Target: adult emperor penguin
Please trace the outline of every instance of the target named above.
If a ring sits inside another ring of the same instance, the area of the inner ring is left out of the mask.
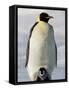
[[[50,16],[46,13],[41,13],[39,16],[38,20],[37,21],[33,26],[31,29],[27,46],[27,53],[26,60],[27,58],[25,67],[27,68],[27,69],[29,76],[32,81],[42,81],[51,80],[51,75],[54,69],[57,65],[57,49],[55,41],[54,34],[53,26],[48,23],[49,19],[53,18],[54,17]]]

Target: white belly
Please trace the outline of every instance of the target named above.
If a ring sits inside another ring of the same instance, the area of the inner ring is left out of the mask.
[[[33,30],[35,31],[33,32],[31,37],[30,40],[29,54],[28,67],[28,71],[30,75],[30,76],[34,74],[36,72],[37,72],[40,67],[45,67],[49,72],[50,73],[51,73],[55,65],[56,60],[55,53],[55,43],[53,30],[52,33],[50,30],[50,33],[48,29],[44,32],[43,32],[38,29],[37,30]]]

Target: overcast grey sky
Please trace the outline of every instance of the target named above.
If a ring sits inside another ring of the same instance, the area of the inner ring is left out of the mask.
[[[33,9],[29,9],[19,8],[18,11],[18,81],[26,81],[30,80],[28,76],[28,74],[25,68],[24,67],[26,56],[25,57],[26,51],[27,42],[28,38],[29,32],[31,28],[36,21],[36,19],[40,13],[45,12],[49,14],[49,15],[54,17],[54,19],[50,19],[49,23],[53,26],[54,30],[55,40],[57,45],[58,53],[57,51],[58,59],[58,64],[57,68],[55,68],[52,74],[52,79],[64,79],[65,77],[65,68],[64,70],[65,64],[65,11],[53,10],[49,10]]]

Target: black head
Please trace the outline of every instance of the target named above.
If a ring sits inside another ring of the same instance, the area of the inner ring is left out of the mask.
[[[49,19],[54,17],[50,16],[46,13],[41,13],[40,16],[40,20],[48,23]]]
[[[50,78],[50,77],[46,69],[44,68],[40,68],[38,74],[37,81],[43,81],[51,79]]]

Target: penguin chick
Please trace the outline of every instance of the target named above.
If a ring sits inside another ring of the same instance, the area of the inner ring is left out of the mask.
[[[50,80],[50,76],[45,68],[43,67],[44,68],[40,68],[37,76],[37,81],[45,81]]]

